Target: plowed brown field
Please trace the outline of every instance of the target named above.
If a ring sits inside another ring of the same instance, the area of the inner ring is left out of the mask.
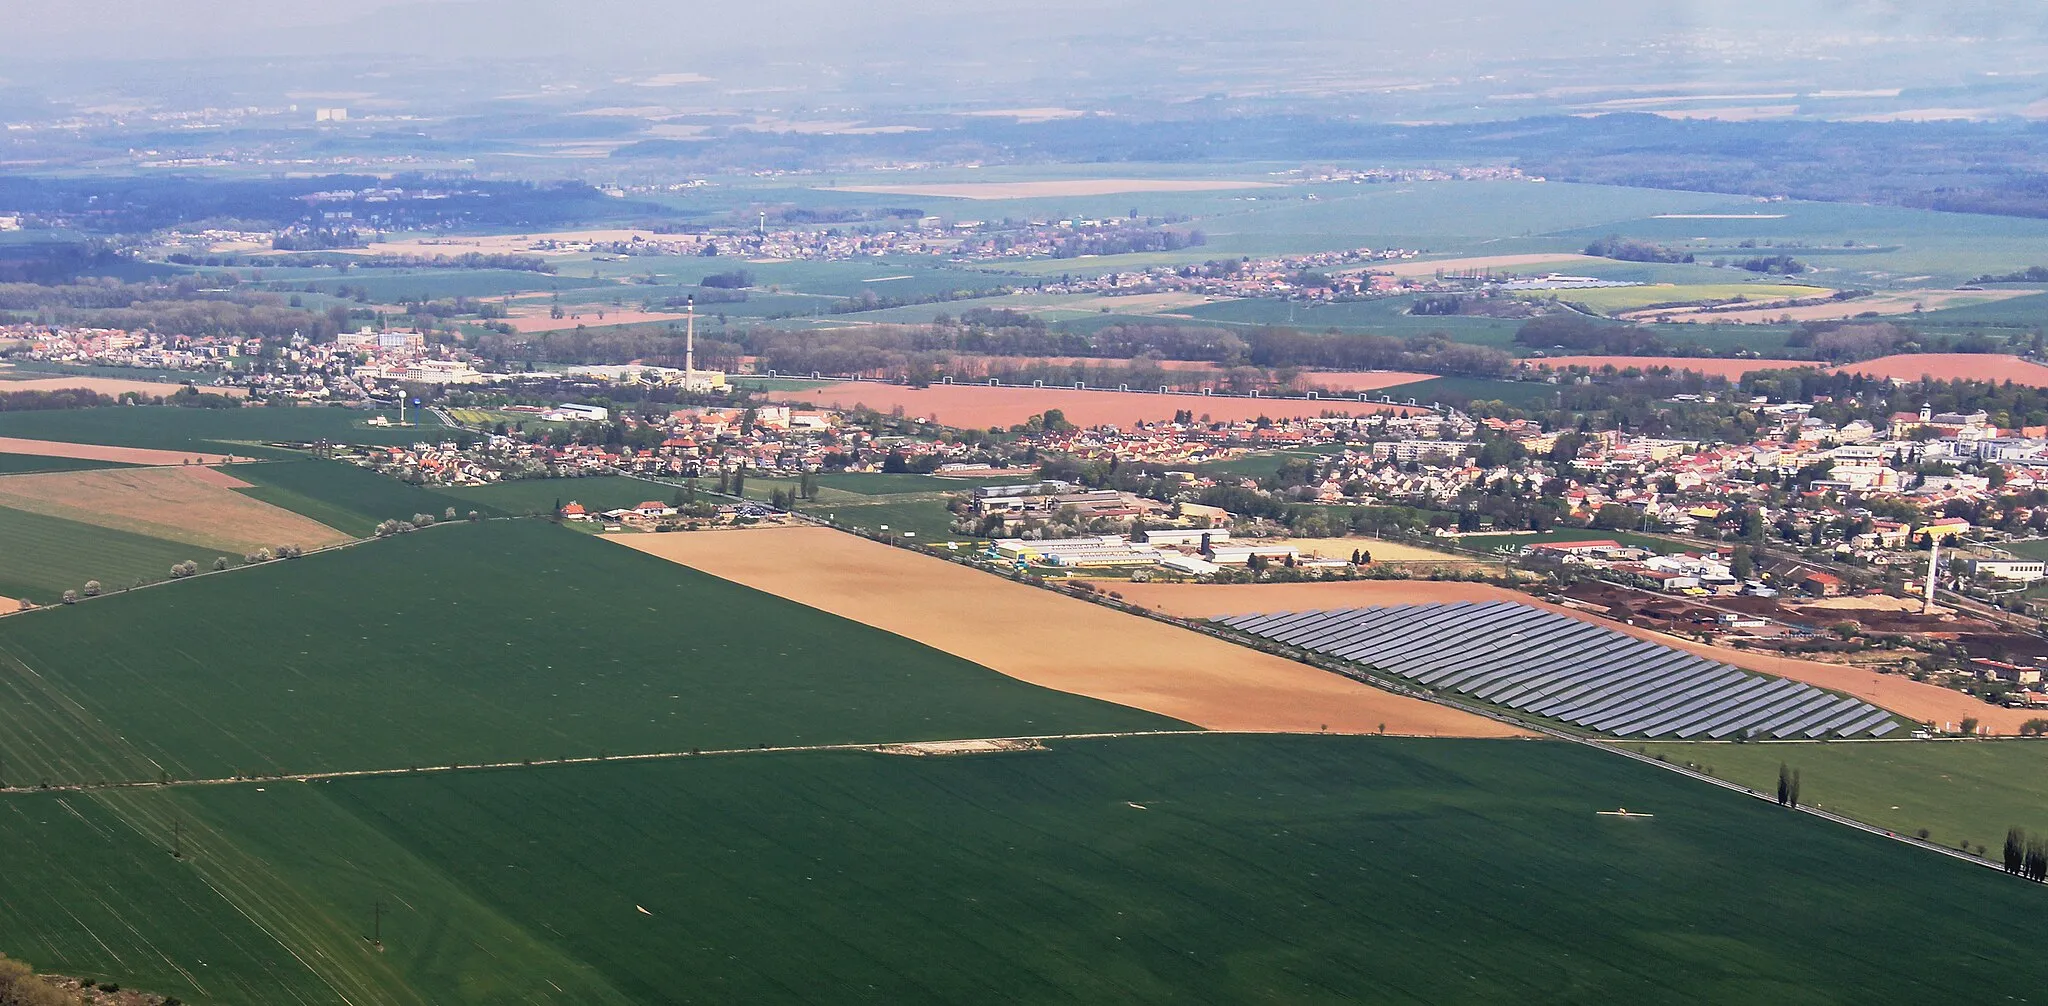
[[[1516,735],[1507,725],[1420,700],[1390,694],[1346,678],[1180,628],[1004,579],[998,576],[824,528],[798,528],[610,537],[612,541],[910,638],[1033,684],[1156,712],[1212,729],[1284,732],[1335,732],[1487,737]]]
[[[975,385],[936,385],[924,388],[869,382],[842,382],[806,391],[777,393],[775,399],[840,409],[859,405],[885,412],[900,406],[909,417],[929,419],[961,429],[1016,425],[1048,409],[1061,409],[1068,421],[1087,426],[1109,424],[1127,427],[1139,421],[1169,421],[1179,409],[1220,421],[1240,421],[1268,417],[1276,419],[1325,415],[1368,415],[1383,412],[1412,413],[1428,411],[1421,408],[1351,401],[1229,397]]]
[[[1971,380],[2012,383],[2034,387],[2048,387],[2048,367],[2005,354],[1939,354],[1905,354],[1883,357],[1837,368],[1838,372],[1857,373],[1879,378],[1916,381],[1926,376],[1941,380]]]
[[[1992,706],[1957,691],[1903,677],[1834,664],[1795,659],[1700,643],[1641,627],[1631,626],[1585,611],[1549,604],[1527,595],[1484,584],[1417,581],[1340,581],[1336,582],[1244,585],[1132,584],[1119,588],[1128,601],[1181,617],[1208,618],[1235,614],[1437,602],[1507,600],[1541,607],[1640,638],[1683,649],[1753,671],[1789,678],[1857,697],[1917,720],[1945,724],[1975,717],[1990,733],[2011,734],[2040,713]]]
[[[243,495],[220,483],[229,476],[195,467],[164,467],[0,476],[0,506],[237,553],[286,544],[312,548],[348,541],[348,536],[311,519]]]

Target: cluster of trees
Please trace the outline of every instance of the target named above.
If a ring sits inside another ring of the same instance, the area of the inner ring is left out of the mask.
[[[830,314],[847,314],[924,304],[946,303],[1004,295],[1013,291],[1007,285],[983,288],[961,288],[917,294],[878,294],[872,290],[863,290],[859,295],[834,302],[827,310]]]
[[[100,407],[116,405],[116,399],[80,388],[76,389],[54,389],[46,391],[32,391],[0,392],[0,412],[15,411],[41,411]]]
[[[2048,283],[2048,267],[2036,265],[2004,274],[1992,275],[1982,275],[1969,280],[1970,285],[1996,283]]]
[[[1807,271],[1807,266],[1790,255],[1780,255],[1754,257],[1733,262],[1732,265],[1750,272],[1783,275],[1796,275]]]
[[[705,275],[700,280],[699,287],[726,290],[740,290],[755,286],[753,274],[746,269],[735,269],[729,271]]]
[[[1660,263],[1690,263],[1694,261],[1694,254],[1649,243],[1609,235],[1588,244],[1583,253],[1587,255],[1626,261]]]
[[[1655,333],[1634,325],[1607,323],[1576,314],[1563,312],[1539,316],[1526,322],[1517,329],[1513,342],[1530,348],[1547,350],[1560,348],[1576,353],[1600,355],[1662,355],[1669,349]]]
[[[1190,247],[1206,246],[1206,235],[1200,229],[1184,232],[1172,229],[1121,228],[1113,231],[1065,237],[1056,242],[1052,252],[1052,258],[1075,258],[1085,256],[1125,254],[1147,252],[1176,251]]]
[[[2048,882],[2048,843],[2039,838],[2029,837],[2023,829],[2014,826],[2008,830],[2003,849],[2003,864],[2005,871],[2036,882]]]
[[[330,316],[291,307],[285,296],[244,289],[216,290],[216,277],[185,276],[161,283],[134,284],[92,280],[56,285],[0,283],[0,321],[129,329],[195,336],[258,337],[281,340],[297,332],[315,339],[331,338],[343,326]]]
[[[1777,786],[1777,801],[1780,805],[1795,808],[1799,807],[1800,797],[1800,772],[1789,768],[1781,762]]]

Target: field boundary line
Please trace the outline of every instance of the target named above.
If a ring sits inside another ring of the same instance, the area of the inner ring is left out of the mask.
[[[906,740],[845,742],[813,745],[763,745],[752,747],[612,754],[470,763],[451,762],[447,764],[182,779],[133,780],[93,783],[0,787],[0,796],[40,793],[72,793],[130,789],[154,789],[292,781],[309,782],[348,778],[382,777],[639,761],[651,761],[784,753],[839,752],[888,753],[885,749],[928,744],[1027,742],[1047,742],[1163,736],[1271,734],[1275,731],[1215,730],[1192,728],[988,737],[955,737]],[[1391,733],[1378,736],[1407,736]]]

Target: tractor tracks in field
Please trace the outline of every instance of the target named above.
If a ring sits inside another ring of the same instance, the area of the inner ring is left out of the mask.
[[[341,779],[388,777],[626,762],[679,760],[699,758],[826,752],[863,752],[893,756],[912,755],[954,757],[1035,751],[1052,742],[1162,736],[1227,735],[1240,731],[1184,729],[1024,735],[1003,737],[937,738],[876,742],[850,742],[810,745],[758,745],[751,747],[598,755],[505,761],[453,762],[442,764],[295,773],[251,774],[208,778],[135,780],[0,787],[0,796],[39,793],[70,793],[128,789],[151,789],[235,785],[271,782],[317,782]]]

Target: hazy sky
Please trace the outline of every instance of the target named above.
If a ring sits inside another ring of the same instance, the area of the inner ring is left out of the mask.
[[[1448,32],[1438,41],[1507,58],[1534,56],[1544,47],[1593,52],[1693,30],[1779,35],[1783,45],[1796,46],[1802,37],[1838,33],[1996,38],[2011,41],[2041,34],[2048,20],[2040,0],[1980,0],[1965,4],[1904,3],[1885,0],[1715,0],[1711,2],[1468,0],[1455,4],[1338,0],[1255,3],[1236,0],[755,0],[737,4],[639,0],[315,0],[0,0],[13,53],[174,57],[238,51],[258,55],[274,52],[340,53],[381,41],[395,50],[544,52],[552,45],[580,50],[607,40],[623,49],[695,51],[705,47],[840,39],[889,40],[1017,54],[1004,30],[1023,30],[1027,39],[1056,41],[1063,35],[1248,31],[1270,36],[1292,32],[1355,44],[1362,59],[1379,46],[1414,49],[1414,32]]]
[[[1798,88],[1936,88],[2031,81],[2048,59],[2048,1],[1986,0],[1960,5],[1868,0],[1472,0],[1434,4],[1377,0],[774,0],[716,3],[647,0],[0,0],[13,69],[0,62],[0,82],[62,100],[104,81],[147,96],[167,75],[118,77],[118,64],[129,61],[179,60],[172,83],[205,100],[268,101],[273,94],[331,86],[337,74],[366,75],[395,58],[406,59],[404,83],[368,89],[410,101],[517,91],[514,66],[539,88],[580,73],[579,86],[657,74],[706,73],[730,94],[785,90],[856,102],[978,100],[1007,88],[1028,101],[1146,96],[1160,101],[1203,94],[1363,94],[1425,82],[1483,95],[1582,83],[1754,83]],[[315,57],[303,65],[267,57]]]

